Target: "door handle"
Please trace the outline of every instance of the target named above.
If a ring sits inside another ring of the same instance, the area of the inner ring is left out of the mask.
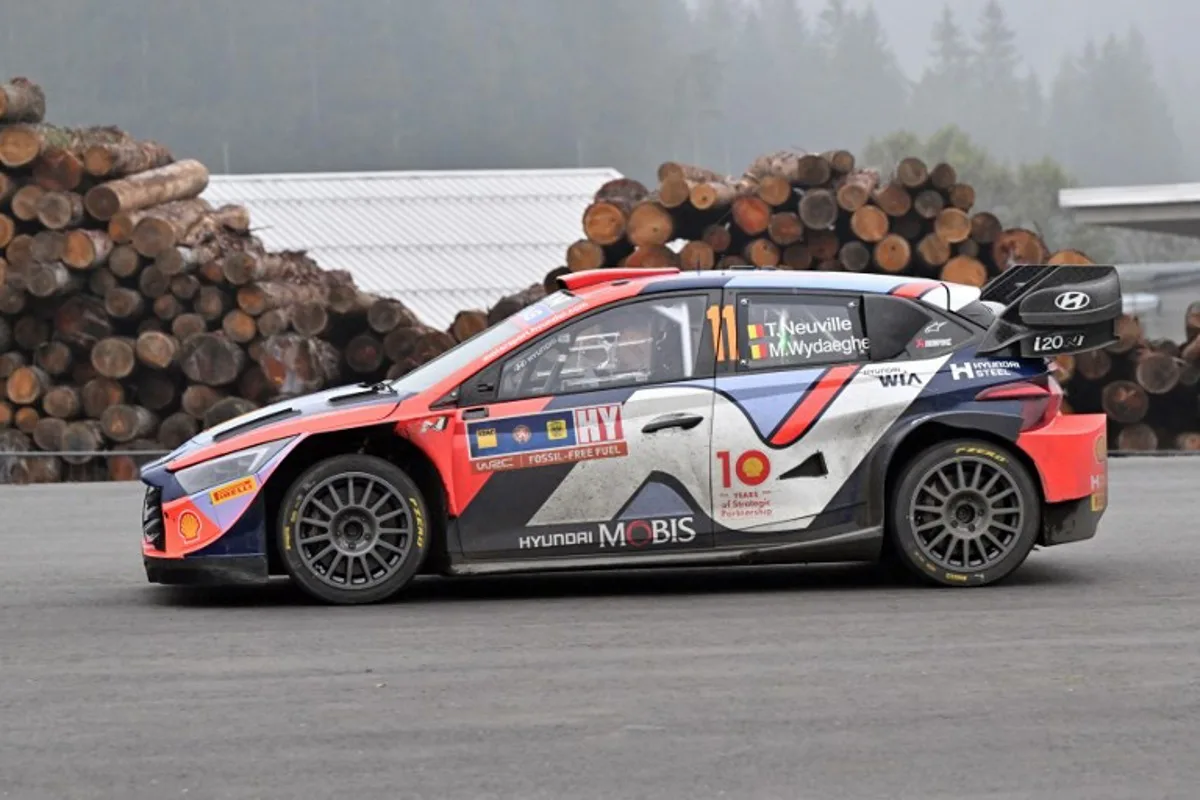
[[[680,414],[670,414],[653,419],[642,428],[642,432],[647,434],[670,428],[677,428],[689,430],[695,427],[703,421],[703,417],[698,415]]]

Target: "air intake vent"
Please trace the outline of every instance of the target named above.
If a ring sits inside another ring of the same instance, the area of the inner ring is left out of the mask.
[[[165,529],[162,511],[162,492],[160,488],[151,486],[147,488],[144,499],[142,514],[142,524],[144,541],[160,551],[165,550]]]

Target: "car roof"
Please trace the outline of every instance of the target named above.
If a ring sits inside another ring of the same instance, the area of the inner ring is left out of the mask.
[[[643,292],[650,292],[697,288],[766,289],[809,289],[887,294],[904,285],[926,285],[929,289],[946,284],[940,281],[909,276],[872,273],[858,273],[811,270],[728,269],[724,270],[682,271],[675,274],[659,274],[647,277]]]

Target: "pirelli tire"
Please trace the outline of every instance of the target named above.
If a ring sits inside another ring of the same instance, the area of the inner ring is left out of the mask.
[[[395,464],[374,456],[347,453],[322,460],[303,472],[287,490],[281,504],[277,528],[278,548],[288,575],[302,591],[323,603],[342,605],[377,603],[391,598],[407,586],[420,569],[431,548],[427,503],[416,483]]]
[[[1036,543],[1041,524],[1041,497],[1033,474],[1011,450],[988,441],[966,438],[943,441],[922,451],[905,464],[893,486],[888,506],[888,557],[908,573],[934,585],[960,587],[993,585],[1009,577],[1022,565]]]

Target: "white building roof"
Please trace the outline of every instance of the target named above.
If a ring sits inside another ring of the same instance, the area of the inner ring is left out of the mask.
[[[305,249],[323,268],[348,270],[362,290],[400,299],[429,325],[445,329],[462,308],[488,309],[498,298],[542,281],[548,271],[565,263],[566,248],[582,235],[582,213],[600,185],[622,175],[611,168],[586,169],[228,175],[213,175],[203,196],[213,204],[238,203],[249,209],[253,231],[270,250]]]
[[[1064,189],[1059,191],[1059,207],[1070,212],[1078,223],[1085,224],[1110,226],[1130,229],[1200,237],[1200,183],[1174,184]]]

